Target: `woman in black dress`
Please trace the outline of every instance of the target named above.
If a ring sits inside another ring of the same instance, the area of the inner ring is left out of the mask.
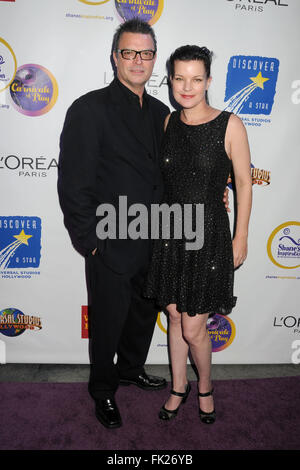
[[[173,385],[170,396],[158,414],[161,419],[170,420],[177,415],[180,405],[185,402],[190,391],[190,385],[187,379],[187,357],[190,350],[199,374],[199,412],[201,421],[209,424],[215,421],[216,414],[212,395],[211,372],[211,343],[206,327],[208,317],[216,313],[229,314],[237,301],[233,294],[233,270],[246,260],[248,228],[252,199],[252,183],[250,169],[250,154],[246,130],[241,120],[233,114],[213,108],[207,102],[207,93],[211,80],[210,72],[211,54],[208,49],[195,46],[182,46],[170,56],[170,76],[174,99],[182,106],[181,111],[175,111],[166,118],[165,131],[160,163],[165,185],[164,202],[170,206],[177,202],[183,209],[185,204],[204,204],[204,243],[201,249],[186,249],[186,237],[155,240],[146,289],[146,296],[156,298],[158,304],[169,313],[169,347],[171,360]],[[231,170],[234,174],[237,196],[237,216],[235,236],[232,241],[228,216],[223,201],[223,195]],[[171,230],[177,221],[173,219]],[[197,221],[193,218],[194,228]]]

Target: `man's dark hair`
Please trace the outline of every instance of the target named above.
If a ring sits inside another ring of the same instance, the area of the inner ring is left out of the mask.
[[[138,18],[134,18],[121,24],[116,31],[113,40],[113,51],[116,52],[119,47],[120,39],[122,34],[126,32],[133,33],[146,34],[152,37],[154,44],[154,48],[156,52],[157,48],[157,43],[155,34],[153,29],[147,22],[143,21]]]

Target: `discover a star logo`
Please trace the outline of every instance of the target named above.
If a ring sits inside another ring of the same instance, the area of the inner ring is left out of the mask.
[[[225,103],[225,110],[242,115],[270,115],[273,107],[279,68],[279,60],[275,58],[252,56],[237,55],[231,57],[228,64],[225,95],[224,101]]]
[[[0,216],[0,269],[23,268],[29,268],[39,267],[41,253],[41,219],[38,217],[6,216]]]
[[[27,245],[28,247],[28,239],[32,237],[32,235],[26,235],[23,229],[22,229],[20,233],[17,235],[12,236],[15,238],[16,238],[18,246],[19,245],[23,243]]]

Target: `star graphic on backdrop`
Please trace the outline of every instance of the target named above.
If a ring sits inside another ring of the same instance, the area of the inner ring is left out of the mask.
[[[264,85],[263,85],[265,81],[269,80],[269,78],[266,78],[262,77],[262,75],[260,71],[256,77],[250,77],[250,78],[256,85],[262,89],[264,89]]]
[[[32,235],[26,235],[23,229],[22,230],[19,235],[14,235],[14,239],[15,238],[22,243],[28,245],[28,239],[32,237]]]

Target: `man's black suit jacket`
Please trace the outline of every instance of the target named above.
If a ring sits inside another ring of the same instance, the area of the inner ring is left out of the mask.
[[[76,100],[68,109],[60,141],[60,153],[58,169],[58,190],[61,207],[63,211],[65,224],[75,247],[84,255],[90,254],[96,247],[105,264],[115,271],[121,273],[126,273],[149,246],[148,240],[111,240],[113,239],[101,240],[97,238],[96,231],[97,223],[96,210],[100,203],[108,203],[118,207],[119,196],[127,196],[128,206],[135,203],[141,203],[149,208],[151,203],[158,203],[162,197],[163,184],[159,168],[159,152],[164,130],[164,120],[170,109],[154,97],[147,95],[150,114],[155,141],[154,150],[150,151],[136,128],[124,103],[123,92],[116,78],[108,87],[88,93]]]

